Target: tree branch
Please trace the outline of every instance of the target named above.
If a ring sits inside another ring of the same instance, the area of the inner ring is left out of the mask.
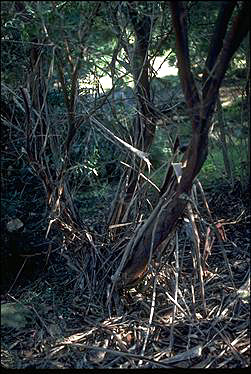
[[[237,1],[227,1],[223,2],[217,18],[214,33],[210,45],[207,59],[205,64],[205,68],[202,79],[203,85],[202,93],[204,98],[207,93],[211,80],[209,77],[211,71],[223,46],[223,42],[231,16],[236,5]]]
[[[206,93],[203,102],[203,117],[204,119],[211,115],[212,107],[214,107],[218,93],[219,88],[223,79],[231,59],[234,54],[247,34],[250,28],[249,18],[250,12],[250,7],[248,1],[244,1],[238,14],[234,19],[231,28],[227,34],[223,43],[223,46],[214,66],[215,66],[213,75],[210,79],[210,84]]]
[[[192,72],[191,73],[188,42],[187,27],[187,18],[184,7],[181,1],[170,1],[169,3],[172,15],[172,19],[175,32],[176,36],[176,51],[178,63],[178,67],[183,91],[185,98],[187,104],[190,109],[194,109],[199,104],[200,100],[197,88],[196,87]]]

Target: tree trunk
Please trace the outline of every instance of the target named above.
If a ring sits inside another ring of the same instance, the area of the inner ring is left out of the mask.
[[[193,181],[207,157],[208,147],[208,133],[220,86],[231,58],[248,32],[249,26],[248,2],[244,2],[238,14],[234,19],[229,31],[225,37],[229,20],[234,8],[228,7],[229,3],[222,3],[212,40],[216,41],[220,29],[220,44],[211,43],[203,77],[202,98],[198,93],[190,67],[190,63],[187,32],[186,15],[182,2],[170,2],[174,28],[176,36],[176,51],[181,82],[187,105],[190,110],[192,121],[192,136],[189,146],[184,155],[182,162],[182,176],[179,183],[171,165],[169,176],[169,184],[166,184],[166,189],[163,193],[158,204],[146,222],[138,229],[125,250],[120,266],[113,277],[113,286],[124,287],[129,287],[143,277],[152,258],[156,253],[160,244],[166,240],[175,227],[178,219],[186,207]]]

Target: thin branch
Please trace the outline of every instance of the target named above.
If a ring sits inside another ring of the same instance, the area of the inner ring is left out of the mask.
[[[203,89],[203,97],[206,95],[208,87],[211,83],[211,79],[207,79],[213,67],[222,48],[224,39],[231,16],[236,5],[237,1],[226,1],[222,3],[221,8],[219,12],[215,27],[214,33],[212,37],[208,53],[208,56],[205,65],[205,69],[203,75],[202,81],[205,82]]]
[[[223,43],[223,46],[221,51],[214,66],[214,75],[211,79],[211,81],[205,96],[204,98],[203,118],[208,118],[215,104],[217,97],[218,91],[227,69],[230,61],[232,57],[248,33],[250,26],[249,20],[250,10],[249,2],[245,1],[242,5],[241,9],[238,14],[234,19],[231,28],[227,34]]]

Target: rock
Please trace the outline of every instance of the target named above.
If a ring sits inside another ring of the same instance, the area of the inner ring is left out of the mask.
[[[17,219],[13,219],[7,223],[6,228],[7,226],[7,231],[11,233],[11,232],[15,232],[17,231],[24,226],[23,222],[20,219],[16,218]]]
[[[6,327],[19,329],[23,328],[28,324],[31,319],[32,315],[30,310],[26,307],[18,303],[4,303],[6,304],[1,304],[1,327]]]

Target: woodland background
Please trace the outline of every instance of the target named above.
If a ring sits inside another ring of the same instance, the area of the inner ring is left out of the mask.
[[[2,366],[10,368],[127,368],[194,367],[200,368],[245,367],[250,364],[249,321],[250,249],[250,211],[249,207],[250,175],[250,83],[249,4],[245,1],[210,1],[164,2],[146,1],[70,2],[2,1],[1,6],[1,273]]]

